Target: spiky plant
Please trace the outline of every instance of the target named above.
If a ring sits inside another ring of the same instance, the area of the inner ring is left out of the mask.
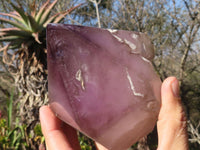
[[[47,77],[46,40],[46,27],[48,23],[58,23],[62,21],[66,15],[82,4],[80,4],[66,11],[57,13],[52,15],[51,13],[53,9],[57,2],[56,0],[51,3],[50,0],[47,0],[41,7],[40,9],[37,9],[37,5],[32,5],[30,14],[25,11],[26,9],[21,8],[11,3],[11,4],[15,12],[5,13],[0,13],[0,21],[4,23],[7,28],[0,29],[0,41],[4,43],[4,47],[0,49],[1,52],[3,52],[3,60],[6,65],[10,67],[11,74],[14,76],[16,84],[21,94],[20,99],[20,109],[19,113],[22,117],[22,121],[28,125],[27,131],[30,133],[35,125],[38,121],[38,110],[40,106],[48,102],[47,85]]]

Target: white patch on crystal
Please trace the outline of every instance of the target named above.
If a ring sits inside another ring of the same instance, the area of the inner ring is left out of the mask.
[[[115,35],[113,35],[119,42],[123,43],[124,41],[119,37]]]
[[[78,47],[78,51],[79,51],[81,55],[85,55],[85,56],[89,55],[90,52],[86,49],[82,49],[82,47]]]
[[[82,64],[82,67],[81,65],[82,70],[86,72],[88,70],[88,66],[86,64]]]
[[[55,26],[56,27],[60,25],[55,23],[54,23],[50,23],[51,26]]]
[[[115,29],[106,29],[111,33],[116,33],[118,31]]]
[[[149,60],[143,57],[141,57],[145,62],[150,63],[151,63]]]
[[[132,36],[133,39],[137,39],[138,37],[139,36],[133,33]]]
[[[76,73],[76,79],[79,81],[81,81],[81,70],[79,69]]]
[[[143,47],[146,53],[146,47],[144,43],[143,42]]]
[[[135,53],[136,45],[129,41],[125,39],[124,42],[131,48],[131,52],[134,53]]]
[[[85,90],[84,83],[82,76],[82,73],[80,69],[76,72],[76,79],[81,82],[81,86],[83,90]]]
[[[119,37],[113,34],[113,35],[119,42],[124,43],[130,47],[131,49],[131,51],[129,52],[134,53],[138,53],[136,50],[135,52],[136,46],[135,44],[131,42],[126,39],[122,39]]]
[[[156,101],[151,101],[147,103],[147,108],[152,111],[156,111],[155,110],[157,106],[157,105]]]
[[[133,84],[132,80],[130,76],[127,68],[126,69],[127,79],[128,79],[131,89],[134,95],[137,96],[144,97],[144,95],[140,93],[137,93]]]

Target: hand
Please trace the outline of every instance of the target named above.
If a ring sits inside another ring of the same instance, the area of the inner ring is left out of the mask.
[[[187,126],[187,122],[185,114],[182,106],[181,101],[179,94],[179,85],[178,80],[174,77],[168,77],[163,83],[161,89],[161,108],[159,114],[157,123],[158,137],[158,150],[188,150],[188,145]]]
[[[160,112],[158,118],[157,126],[158,132],[158,150],[188,150],[188,141],[186,125],[186,118],[181,104],[181,100],[179,96],[179,87],[178,80],[174,77],[169,77],[163,82],[161,90],[161,107]],[[44,106],[40,108],[40,118],[42,129],[46,142],[47,150],[81,150],[79,144],[77,134],[75,129],[74,129],[57,118],[48,106]],[[98,150],[106,150],[105,148],[98,144],[97,143]]]

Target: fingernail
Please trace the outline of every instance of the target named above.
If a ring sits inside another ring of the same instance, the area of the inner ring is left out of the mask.
[[[180,92],[179,85],[179,81],[177,79],[173,81],[171,85],[172,87],[172,91],[175,97],[180,97]]]

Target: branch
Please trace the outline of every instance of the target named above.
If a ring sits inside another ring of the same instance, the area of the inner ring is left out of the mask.
[[[191,46],[199,30],[200,25],[198,25],[195,29],[194,25],[195,27],[194,21],[193,23],[190,30],[189,37],[187,40],[188,43],[185,45],[186,47],[183,55],[181,59],[180,74],[180,85],[183,79],[183,76],[185,64],[188,56],[189,51],[191,50]]]
[[[191,137],[190,139],[189,137],[189,141],[192,143],[198,142],[196,143],[200,144],[200,135],[199,131],[200,125],[200,120],[197,126],[195,128],[193,125],[189,120],[188,122],[188,131]]]
[[[184,0],[185,5],[188,11],[189,15],[192,20],[195,20],[197,18],[198,12],[195,16],[195,14],[193,15],[191,11],[188,3]]]
[[[93,3],[94,3],[96,9],[96,13],[98,22],[98,27],[101,28],[101,24],[100,19],[98,6],[101,2],[101,0],[99,0],[97,3],[97,0],[88,0]]]

